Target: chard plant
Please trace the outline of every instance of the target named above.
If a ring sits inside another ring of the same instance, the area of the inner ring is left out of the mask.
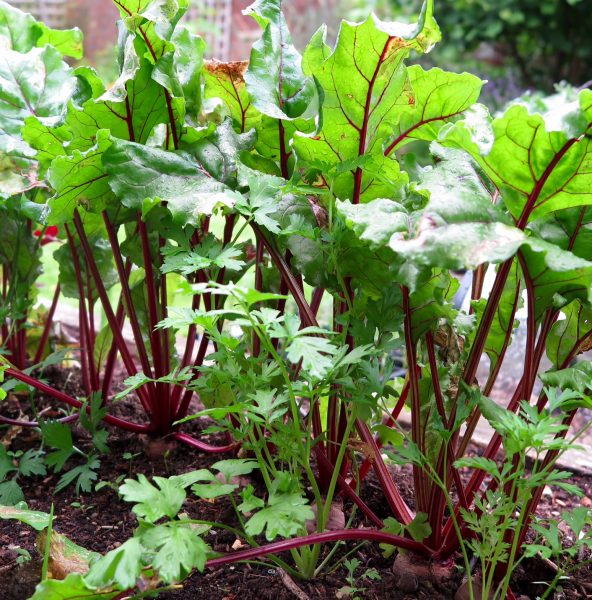
[[[569,103],[516,103],[495,119],[477,101],[483,82],[474,76],[407,64],[409,57],[430,51],[440,37],[431,0],[426,1],[416,24],[382,22],[373,15],[359,23],[343,22],[333,48],[320,28],[302,54],[293,46],[279,0],[258,0],[246,10],[263,30],[246,63],[203,62],[203,42],[179,26],[187,1],[115,1],[120,10],[119,77],[108,90],[92,68],[68,68],[50,47],[57,37],[29,58],[48,53],[56,59],[45,63],[43,87],[64,90],[59,118],[47,121],[42,114],[30,114],[18,128],[52,197],[37,198],[46,226],[58,226],[66,241],[60,249],[61,279],[79,299],[81,364],[86,395],[99,394],[106,407],[104,421],[140,433],[169,435],[200,450],[219,452],[242,446],[254,456],[268,495],[248,505],[265,511],[280,492],[299,497],[298,525],[273,532],[289,537],[217,559],[219,564],[305,548],[292,556],[305,577],[316,573],[321,543],[349,539],[383,542],[434,561],[445,561],[462,548],[457,529],[470,526],[470,507],[483,507],[481,487],[506,495],[506,483],[526,474],[514,452],[502,482],[486,465],[496,458],[504,437],[496,430],[479,464],[472,462],[468,482],[458,472],[484,409],[474,398],[489,396],[495,387],[513,337],[517,310],[523,300],[527,315],[522,375],[501,413],[529,424],[551,401],[546,391],[532,398],[544,355],[553,365],[541,378],[546,384],[584,394],[590,372],[587,361],[572,367],[573,360],[591,346],[590,293],[592,273],[590,242],[592,92],[585,90]],[[382,454],[381,445],[403,443],[395,429],[403,409],[411,411],[411,444],[426,461],[413,463],[413,502],[405,499]],[[534,474],[520,521],[508,521],[504,536],[514,550],[508,561],[497,559],[494,582],[501,582],[520,549],[544,487]],[[117,359],[126,367],[129,385],[146,414],[146,423],[131,423],[110,414],[113,372]],[[181,431],[196,393],[227,435],[227,444],[216,447]],[[351,499],[373,527],[326,531],[327,514],[336,493]],[[563,420],[539,465],[544,472],[551,469],[576,410],[586,402],[582,399],[557,406]],[[392,514],[387,524],[363,502],[363,481],[372,468]],[[451,269],[472,272],[471,309],[465,313],[451,303],[458,286]],[[11,366],[5,373],[73,406],[88,406]],[[316,532],[305,535],[303,521],[309,501],[317,503]],[[175,286],[189,294],[181,312],[170,308],[170,295]],[[405,355],[406,375],[393,377],[394,353]],[[94,313],[102,312],[108,326],[96,331]],[[21,86],[19,100],[30,105],[30,88]],[[487,272],[495,275],[491,291],[483,290]],[[419,161],[415,147],[431,156]],[[128,324],[134,344],[123,334]],[[483,360],[488,374],[477,374]]]

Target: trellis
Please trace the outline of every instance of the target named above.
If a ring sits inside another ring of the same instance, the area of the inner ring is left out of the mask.
[[[42,21],[52,28],[66,28],[68,25],[67,10],[68,0],[8,0],[9,4],[25,12],[30,13],[38,19]]]
[[[204,38],[207,44],[208,50],[208,54],[222,60],[228,60],[230,52],[233,0],[194,0],[190,6],[186,18],[194,23],[197,30]]]

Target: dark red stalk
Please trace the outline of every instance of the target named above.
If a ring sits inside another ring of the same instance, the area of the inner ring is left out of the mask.
[[[211,453],[225,453],[234,451],[237,447],[237,443],[233,443],[223,446],[214,446],[196,439],[186,433],[174,432],[170,435],[175,439],[201,451]]]
[[[406,378],[403,389],[402,389],[400,398],[395,406],[389,416],[385,417],[382,422],[383,425],[387,425],[389,427],[393,427],[397,425],[396,419],[397,419],[406,402],[410,388],[409,379]],[[372,465],[372,461],[370,458],[366,458],[359,469],[359,478],[360,482],[364,480]],[[377,434],[374,439],[376,444],[379,449],[383,446],[378,435]],[[356,481],[352,479],[352,484],[356,486]]]
[[[535,377],[544,352],[545,345],[547,337],[552,325],[557,317],[558,311],[554,310],[548,310],[540,330],[534,354],[533,369]],[[446,524],[444,530],[444,541],[442,546],[438,553],[439,556],[446,556],[453,551],[458,543],[451,517]],[[478,470],[473,473],[469,482],[465,488],[465,495],[467,499],[472,499],[474,495],[480,487],[486,475],[484,471]],[[483,455],[486,458],[494,459],[498,452],[502,442],[501,434],[495,433],[490,442]],[[525,384],[523,377],[517,385],[507,409],[515,412],[519,405],[520,400],[524,395],[522,391]],[[479,412],[471,417],[479,419]],[[457,509],[456,513],[458,518],[459,514]]]
[[[16,369],[8,368],[5,372],[7,377],[12,377],[40,391],[45,394],[71,406],[79,409],[83,406],[82,402],[58,390],[39,380]],[[136,433],[150,433],[152,430],[148,425],[136,424],[108,414],[102,419],[107,423],[118,427],[124,430]],[[91,409],[87,405],[87,411]]]
[[[0,424],[24,428],[29,427],[39,427],[39,421],[27,421],[11,419],[0,415]],[[72,422],[78,419],[78,415],[77,413],[56,420],[57,422],[65,424]]]
[[[122,295],[125,301],[125,307],[132,330],[138,353],[144,374],[150,378],[154,377],[144,341],[137,314],[134,305],[129,284],[129,276],[131,272],[131,264],[128,260],[125,266],[116,232],[105,210],[102,214],[106,228],[116,267],[122,288]],[[148,386],[152,391],[151,396],[153,395],[154,385]]]
[[[426,546],[413,540],[373,529],[361,528],[357,529],[345,529],[312,534],[271,543],[264,546],[232,553],[217,558],[211,559],[206,563],[206,567],[212,568],[235,562],[250,560],[272,554],[276,554],[304,546],[338,541],[357,540],[389,544],[408,551],[423,555],[429,555],[430,551]]]
[[[146,280],[146,291],[148,300],[149,324],[149,336],[156,379],[166,375],[163,352],[168,352],[168,348],[162,348],[162,339],[161,332],[156,328],[159,322],[158,299],[158,294],[155,283],[149,239],[146,224],[138,214],[138,229],[140,236]],[[156,397],[153,404],[154,416],[154,424],[161,433],[168,433],[171,423],[169,419],[170,408],[169,403],[169,384],[158,382],[156,386]]]
[[[78,255],[73,238],[70,232],[68,225],[66,223],[65,228],[67,235],[74,267],[75,276],[77,284],[79,299],[79,309],[78,313],[79,321],[80,352],[82,376],[84,390],[87,397],[94,391],[91,383],[90,370],[89,354],[92,354],[92,347],[89,351],[89,331],[85,301],[85,292],[82,277],[82,271]]]
[[[74,216],[74,223],[81,242],[84,253],[86,257],[87,265],[90,269],[106,316],[117,344],[124,364],[130,376],[137,374],[137,370],[128,348],[125,342],[116,317],[111,306],[107,292],[105,288],[92,253],[79,213],[75,209]],[[147,414],[151,416],[151,411],[150,402],[145,389],[139,388],[137,393]]]
[[[33,364],[38,364],[42,360],[49,337],[57,305],[61,291],[60,283],[57,283],[51,305],[46,318],[42,335],[39,342],[38,347],[33,360]]]
[[[106,358],[102,386],[102,395],[103,403],[107,401],[111,388],[118,351],[116,342],[113,340]],[[116,311],[116,319],[120,329],[123,327],[125,316],[125,311],[122,297],[120,297]],[[131,263],[129,260],[128,263],[129,268],[131,271]],[[127,273],[129,276],[129,271]]]
[[[303,291],[298,284],[297,280],[282,256],[266,238],[263,232],[255,222],[250,223],[257,237],[263,244],[283,279],[287,282],[288,288],[294,299],[299,309],[301,321],[304,326],[314,326],[318,327],[318,323],[315,314],[312,310],[305,297]]]
[[[359,507],[363,514],[376,526],[380,528],[384,528],[384,523],[367,505],[343,477],[338,474],[337,481],[337,485],[343,494]],[[315,453],[317,460],[319,471],[325,475],[330,479],[334,470],[334,466],[329,460],[322,446],[317,443],[314,447]]]
[[[287,180],[289,177],[289,170],[288,166],[289,154],[286,149],[285,134],[284,127],[282,121],[278,120],[279,143],[280,155],[280,169],[282,177]]]
[[[372,465],[388,502],[394,514],[400,522],[407,526],[413,520],[414,516],[412,512],[403,499],[383,460],[379,449],[367,425],[362,421],[356,420],[356,428],[363,442],[367,445],[372,456]]]
[[[412,435],[412,440],[418,447],[422,453],[425,453],[425,441],[423,438],[421,428],[421,401],[419,388],[418,369],[416,350],[416,343],[413,339],[412,326],[412,320],[409,296],[409,289],[405,286],[401,286],[404,318],[404,329],[408,374],[410,385],[412,417],[411,431]],[[428,506],[428,496],[426,486],[427,483],[425,475],[419,466],[413,464],[413,471],[414,483],[417,496],[417,510],[423,512],[427,512]]]

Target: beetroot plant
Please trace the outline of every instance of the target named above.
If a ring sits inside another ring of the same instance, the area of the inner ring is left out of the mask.
[[[406,64],[410,57],[430,51],[440,38],[431,0],[427,0],[415,24],[382,22],[373,15],[360,23],[343,22],[333,48],[321,27],[301,54],[292,43],[279,0],[258,0],[246,10],[263,29],[247,63],[203,61],[203,41],[179,26],[187,1],[115,1],[120,11],[119,77],[108,90],[92,68],[69,68],[60,60],[46,64],[44,85],[69,91],[54,120],[34,111],[17,128],[51,197],[35,196],[35,207],[44,226],[58,226],[64,242],[56,254],[61,265],[60,282],[79,302],[80,359],[85,396],[101,397],[105,421],[132,431],[170,437],[204,451],[240,450],[250,456],[233,464],[239,471],[198,472],[183,480],[126,482],[121,493],[130,500],[174,495],[176,502],[157,515],[175,519],[189,484],[199,497],[230,495],[249,549],[210,560],[210,566],[290,551],[295,565],[281,564],[304,577],[313,577],[325,563],[320,544],[350,539],[377,541],[443,564],[466,548],[465,534],[476,540],[468,551],[478,554],[483,532],[470,517],[474,508],[485,516],[499,498],[516,506],[516,480],[527,477],[523,447],[512,446],[511,429],[528,431],[530,447],[544,450],[529,480],[528,499],[518,519],[500,516],[500,543],[510,549],[482,568],[482,576],[511,598],[507,575],[518,556],[545,483],[564,481],[553,469],[575,411],[588,403],[590,363],[571,363],[590,346],[592,269],[590,242],[592,92],[585,90],[568,102],[517,102],[495,119],[477,102],[483,82],[472,75]],[[490,400],[514,334],[517,310],[523,304],[527,314],[522,374],[505,406],[493,409]],[[144,423],[131,423],[112,415],[114,369],[119,360],[128,374],[127,389],[116,397],[135,394],[147,417]],[[197,417],[210,416],[227,441],[217,446],[183,432],[194,398],[202,402]],[[368,527],[327,530],[330,511],[339,496],[358,508]],[[465,457],[481,416],[494,423],[495,432],[480,461]],[[383,519],[364,502],[364,480],[373,469],[390,514]],[[384,455],[402,457],[413,469],[413,498],[406,498]],[[4,372],[72,406],[83,404],[12,366]],[[208,549],[199,542],[180,570],[167,571],[167,583],[205,565]],[[458,269],[472,273],[471,304],[466,312],[454,306]],[[135,539],[136,575],[146,566],[140,546],[147,535],[162,550],[150,529],[159,518],[135,511],[148,521]],[[245,487],[236,505],[234,475],[261,473],[264,497]],[[549,388],[533,393],[545,355],[553,366],[539,377]],[[85,584],[95,590],[116,580],[95,578],[98,566]],[[411,416],[407,442],[399,422],[404,410]],[[405,357],[405,375],[393,374],[397,353]],[[548,403],[562,420],[549,429]],[[503,466],[493,468],[504,441]],[[486,273],[494,275],[492,290],[485,290]],[[98,330],[96,315],[103,314],[106,325]]]

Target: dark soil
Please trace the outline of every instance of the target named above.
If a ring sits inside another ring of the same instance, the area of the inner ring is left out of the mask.
[[[78,497],[71,486],[58,494],[52,494],[60,475],[51,474],[45,477],[29,478],[21,482],[30,508],[48,512],[53,502],[55,513],[55,529],[86,548],[103,553],[116,547],[132,535],[137,522],[128,505],[121,501],[112,487],[103,487],[100,491]],[[112,429],[110,440],[111,453],[102,457],[98,481],[115,482],[118,477],[140,474],[168,476],[208,466],[228,455],[207,455],[164,439],[156,441]],[[177,590],[162,593],[159,597],[177,600],[194,599],[229,600],[290,600],[296,597],[282,577],[282,573],[271,564],[236,564],[194,574]],[[437,584],[421,579],[417,589],[400,590],[392,569],[393,559],[384,559],[377,545],[345,543],[337,556],[351,552],[361,562],[355,576],[363,575],[369,567],[377,569],[381,577],[378,581],[358,579],[358,598],[405,600],[451,600],[462,581],[459,572],[445,583]],[[21,523],[0,520],[0,600],[24,600],[30,596],[39,580],[40,558],[35,546],[36,532]],[[552,579],[553,573],[548,565],[538,560],[530,560],[517,572],[513,589],[516,594],[533,600],[544,591],[544,586],[534,583]],[[308,582],[296,581],[297,586],[311,600],[339,598],[338,592],[346,583],[346,571],[341,565],[337,570]],[[184,506],[184,511],[194,518],[230,522],[234,516],[228,501],[207,502],[190,497]],[[555,598],[569,600],[592,597],[592,570],[588,568],[574,575]],[[14,449],[38,448],[39,439],[34,430],[2,427],[0,431],[0,442]],[[580,501],[561,491],[547,490],[538,514],[555,517]],[[375,480],[369,476],[361,494],[378,516],[388,516],[388,510]],[[206,539],[215,551],[232,552],[235,536],[222,530],[213,530]],[[56,385],[73,394],[79,393],[76,377],[56,370],[45,375]],[[4,415],[16,418],[29,411],[28,401],[12,396],[1,406]],[[133,401],[124,401],[114,406],[114,413],[141,422],[141,411]],[[410,468],[396,468],[394,476],[408,502],[412,483]],[[585,492],[584,503],[592,506],[592,480],[574,473],[572,481]],[[19,566],[14,546],[28,550],[34,559]],[[75,428],[76,443],[83,447],[88,443],[83,432]],[[194,420],[187,424],[189,431],[197,434],[204,424]],[[56,404],[41,398],[37,403],[38,411]],[[124,452],[136,454],[131,462],[122,458]],[[204,438],[211,443],[223,443],[211,436]],[[47,411],[47,416],[60,417],[58,411]]]

